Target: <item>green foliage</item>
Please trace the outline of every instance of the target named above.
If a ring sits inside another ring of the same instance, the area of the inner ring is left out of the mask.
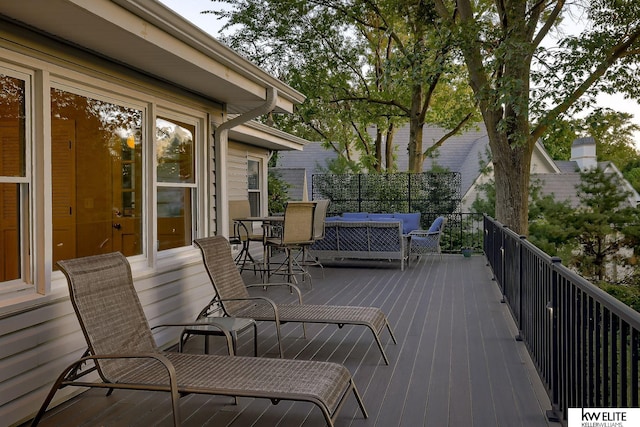
[[[555,160],[569,161],[571,157],[571,149],[573,141],[577,138],[578,131],[577,127],[578,125],[575,120],[558,119],[549,124],[549,128],[542,138],[543,145],[548,154]]]
[[[479,184],[477,184],[477,192],[475,198],[471,206],[471,211],[474,213],[485,214],[491,217],[495,218],[495,209],[496,199],[495,182],[493,178],[493,168],[491,162],[491,153],[488,146],[483,156],[481,154],[478,160],[479,164],[480,177]]]
[[[569,221],[574,211],[574,210],[567,201],[556,201],[552,195],[541,195],[540,190],[540,183],[534,182],[530,188],[529,231],[529,240],[535,245],[546,253],[552,256],[559,256],[563,259],[568,259],[577,245],[573,240],[575,237],[575,230],[569,225]]]
[[[288,189],[292,186],[281,179],[275,171],[269,169],[268,176],[268,205],[270,214],[283,212],[286,204],[289,200]]]
[[[581,250],[571,261],[571,265],[575,266],[583,276],[594,280],[601,281],[607,279],[606,264],[614,259],[625,262],[620,255],[620,249],[625,246],[625,240],[624,233],[627,226],[637,221],[637,213],[635,207],[628,206],[627,199],[629,195],[622,187],[619,178],[613,174],[606,174],[600,169],[595,169],[581,173],[581,183],[578,187],[578,195],[582,206],[574,213],[570,224],[576,231],[576,239],[580,245]]]
[[[640,312],[640,288],[637,286],[632,286],[621,284],[614,284],[612,283],[602,282],[597,285],[609,294],[635,310]]]
[[[434,29],[436,16],[434,3],[413,0],[373,2],[341,1],[311,2],[299,0],[220,0],[231,8],[208,12],[227,20],[226,28],[235,32],[221,40],[307,96],[306,101],[298,107],[294,115],[275,118],[279,128],[302,137],[336,147],[340,157],[356,149],[361,154],[358,159],[359,167],[371,171],[381,171],[384,138],[376,137],[410,122],[413,129],[421,128],[425,122],[451,129],[468,120],[474,110],[474,101],[466,77],[465,69],[451,58],[451,34]],[[421,140],[416,132],[412,142],[414,158],[422,155]],[[379,134],[372,138],[368,133],[375,128]],[[393,170],[393,165],[387,163],[388,169]]]
[[[400,173],[392,174],[316,174],[313,178],[313,199],[327,198],[331,200],[331,210],[335,213],[363,211],[370,212],[393,212],[450,213],[456,210],[460,201],[460,177],[458,173],[444,172],[426,172],[417,174]],[[428,227],[429,218],[424,215],[422,225]]]

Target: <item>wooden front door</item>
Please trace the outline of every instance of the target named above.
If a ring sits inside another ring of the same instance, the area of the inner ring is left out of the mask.
[[[76,218],[77,214],[76,197],[76,143],[75,120],[52,120],[52,160],[51,164],[52,178],[52,212],[53,234],[53,264],[55,270],[57,261],[76,257]]]

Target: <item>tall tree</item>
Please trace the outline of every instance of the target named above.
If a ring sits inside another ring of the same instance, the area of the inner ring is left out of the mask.
[[[467,68],[470,82],[487,129],[495,167],[496,195],[496,218],[521,234],[528,234],[528,193],[531,159],[535,143],[547,130],[550,124],[561,115],[571,116],[573,112],[593,104],[598,91],[610,93],[624,92],[637,99],[640,94],[640,86],[634,83],[638,77],[638,58],[640,54],[640,2],[633,0],[599,0],[572,2],[573,11],[580,7],[589,23],[580,34],[563,36],[555,49],[544,48],[542,42],[569,11],[569,4],[564,0],[433,0],[441,20],[438,24],[445,30],[455,34]]]
[[[426,122],[456,131],[473,122],[474,102],[465,78],[464,67],[452,60],[451,33],[436,30],[434,20],[437,16],[432,2],[417,0],[374,1],[360,0],[219,0],[230,5],[231,9],[210,12],[226,19],[228,28],[238,28],[224,41],[308,96],[308,100],[302,105],[286,129],[313,140],[319,139],[340,154],[349,153],[348,148],[356,147],[364,154],[363,161],[367,169],[380,171],[384,158],[388,168],[393,170],[393,138],[395,129],[408,122],[410,126],[409,146],[409,171],[420,172],[423,164],[422,129]],[[376,128],[376,134],[371,141],[367,131]]]
[[[619,249],[628,245],[625,230],[628,225],[637,223],[637,213],[635,207],[630,207],[628,203],[628,193],[623,188],[617,175],[604,173],[600,168],[581,173],[581,183],[577,188],[581,206],[574,214],[569,223],[576,231],[577,238],[582,250],[571,260],[583,276],[600,281],[607,279],[606,267],[608,263],[619,264],[622,260]]]
[[[569,160],[571,156],[571,147],[576,138],[584,136],[591,136],[595,139],[597,157],[598,161],[612,161],[636,190],[640,192],[640,153],[635,145],[634,132],[640,131],[640,126],[632,122],[633,115],[627,113],[619,112],[606,108],[597,108],[585,117],[568,120],[556,120],[547,133],[543,138],[543,143],[548,153],[556,160]]]

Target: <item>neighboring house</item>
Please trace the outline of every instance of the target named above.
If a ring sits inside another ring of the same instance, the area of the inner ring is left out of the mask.
[[[437,149],[433,157],[425,159],[423,170],[428,172],[436,165],[453,172],[459,172],[461,176],[462,211],[468,211],[477,193],[477,185],[490,177],[481,175],[480,170],[481,162],[487,162],[488,142],[488,137],[483,125],[478,123],[477,129],[472,129],[460,135],[456,135],[446,140],[444,144]],[[306,171],[307,189],[310,200],[312,197],[312,178],[314,174],[325,173],[328,162],[338,157],[334,151],[324,149],[320,143],[312,142],[305,146],[304,151],[279,153],[278,160],[278,168],[303,167]],[[394,138],[396,165],[398,171],[406,171],[408,166],[408,158],[407,145],[409,137],[409,126],[404,126],[396,131]],[[545,173],[558,173],[559,169],[540,144],[536,144],[532,161],[532,171],[541,171]],[[425,126],[423,133],[423,147],[424,151],[435,143],[448,132],[442,128]],[[293,185],[300,186],[299,182],[289,182]]]
[[[275,167],[270,169],[274,176],[288,184],[287,192],[288,200],[299,201],[309,201],[309,196],[307,182],[306,170],[303,168],[281,168]]]
[[[307,142],[251,120],[267,113],[291,113],[304,96],[254,65],[154,0],[24,0],[0,2],[0,151],[0,253],[0,418],[5,426],[16,424],[33,416],[58,373],[85,351],[85,342],[70,303],[65,279],[55,266],[57,260],[120,250],[128,257],[139,295],[151,325],[192,320],[213,293],[198,250],[191,245],[196,237],[228,233],[228,200],[250,199],[256,213],[266,213],[266,164],[273,150],[300,150]],[[160,347],[176,342],[176,330],[159,330],[155,337]],[[56,394],[58,401],[78,391],[66,388]]]
[[[578,207],[580,204],[576,188],[581,182],[580,172],[598,167],[606,173],[616,175],[629,195],[627,202],[629,206],[637,207],[640,202],[640,195],[623,176],[619,169],[611,161],[601,162],[597,162],[596,144],[594,139],[590,137],[576,139],[572,144],[571,153],[571,160],[567,161],[557,161],[555,162],[560,172],[553,174],[532,173],[531,178],[532,182],[537,181],[541,184],[541,193],[544,195],[553,195],[556,201],[568,201],[573,208]]]
[[[579,170],[597,165],[607,172],[615,173],[621,178],[626,190],[631,193],[629,203],[634,206],[640,201],[640,196],[624,178],[618,169],[610,162],[597,163],[594,138],[581,138],[576,140],[572,149],[572,159],[568,161],[553,161],[540,142],[535,145],[531,162],[531,180],[541,183],[543,194],[554,194],[557,200],[569,200],[574,207],[578,203],[576,187],[580,181]],[[462,212],[468,212],[478,193],[478,186],[492,178],[492,173],[481,175],[480,165],[488,160],[489,144],[488,136],[483,125],[478,123],[477,128],[449,138],[436,150],[433,156],[424,160],[423,170],[428,171],[437,166],[455,172],[459,172],[461,176]],[[321,168],[326,168],[327,160],[335,159],[337,155],[333,152],[323,149],[320,143],[311,143],[301,152],[280,153],[278,166],[289,167],[294,164],[305,168],[309,194],[311,199],[311,183],[313,174],[325,172]],[[408,155],[406,147],[409,139],[409,126],[404,126],[396,131],[394,138],[397,171],[406,171],[408,166]],[[446,129],[425,126],[423,133],[423,149],[425,150],[434,144],[447,133]]]
[[[292,176],[283,176],[283,178],[292,188],[299,189],[306,189],[305,193],[308,200],[312,200],[312,175],[319,173],[325,173],[330,162],[337,159],[338,155],[335,151],[326,149],[320,142],[311,142],[305,145],[304,152],[295,152],[291,151],[278,153],[277,168],[271,168],[276,170],[285,169],[302,169],[305,171],[304,176],[305,183],[300,175]]]

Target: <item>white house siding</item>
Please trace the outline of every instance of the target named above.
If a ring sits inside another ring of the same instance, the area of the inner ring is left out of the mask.
[[[40,227],[34,227],[35,285],[19,293],[0,295],[0,419],[3,425],[17,424],[33,416],[59,372],[71,361],[80,357],[85,349],[85,342],[69,301],[65,281],[61,273],[46,271],[52,267],[45,254],[51,243],[51,233]],[[46,75],[59,75],[63,79],[72,79],[83,87],[93,87],[149,103],[149,109],[162,108],[177,111],[198,112],[204,124],[203,135],[211,135],[208,123],[219,120],[221,107],[172,87],[84,52],[80,52],[21,29],[14,33],[7,22],[2,22],[0,29],[0,63],[11,64]],[[143,306],[151,325],[192,320],[213,295],[211,284],[202,266],[200,254],[195,248],[185,247],[158,253],[147,249],[148,254],[131,258],[134,279]],[[202,212],[215,203],[206,203],[204,196],[213,199],[213,187],[206,182],[214,167],[202,161],[202,181],[198,192],[207,192],[199,202]],[[156,330],[157,345],[164,346],[176,343],[179,330]],[[42,145],[47,143],[41,133],[35,131],[32,139],[35,153],[40,152]],[[47,199],[40,180],[33,180],[32,191],[39,199]],[[58,400],[78,389],[69,388],[58,392]],[[202,223],[213,229],[214,218],[202,218]],[[46,291],[45,295],[35,294],[35,286]],[[41,202],[34,202],[33,210],[43,209]],[[35,112],[35,120],[43,120],[42,114]],[[211,145],[211,140],[205,136],[205,145]],[[45,94],[50,90],[47,86],[40,90]],[[211,157],[213,150],[208,146],[207,154]],[[207,229],[199,229],[200,234],[208,233]],[[35,126],[47,127],[40,121]],[[34,218],[45,214],[35,212]],[[207,217],[215,212],[211,207]]]
[[[243,144],[232,142],[230,140],[227,162],[227,168],[228,190],[229,200],[248,200],[247,191],[247,161],[248,147]]]
[[[261,160],[263,165],[263,193],[262,198],[264,203],[266,195],[266,166],[268,162],[269,155],[269,151],[265,149],[233,141],[229,141],[229,148],[227,162],[227,180],[229,200],[248,200],[248,193],[247,162],[249,158]]]
[[[68,297],[61,297],[49,303],[0,319],[0,418],[9,425],[30,418],[41,403],[51,384],[64,367],[81,356],[86,348],[85,341]],[[191,257],[184,264],[164,271],[150,271],[134,276],[136,288],[148,319],[151,326],[163,323],[192,320],[203,307],[203,302],[211,299],[214,291],[198,257]],[[155,330],[156,341],[161,347],[174,344],[178,333],[177,327]],[[59,391],[56,397],[60,401],[66,396],[78,392],[78,388],[68,388]]]

